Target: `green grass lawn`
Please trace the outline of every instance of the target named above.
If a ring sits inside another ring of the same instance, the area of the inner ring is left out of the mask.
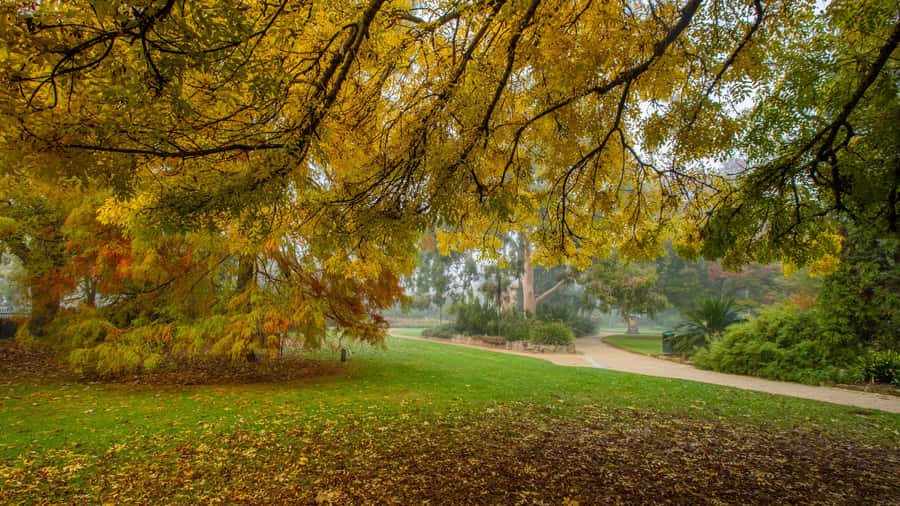
[[[400,335],[405,336],[420,337],[424,328],[396,328],[392,327],[390,332]]]
[[[559,367],[542,360],[428,342],[389,338],[385,349],[355,346],[349,364],[337,375],[283,383],[203,386],[142,386],[0,378],[0,502],[204,502],[208,501],[369,503],[386,501],[487,503],[525,501],[565,502],[572,494],[628,501],[671,493],[672,479],[689,495],[710,484],[708,472],[743,484],[756,468],[770,487],[754,482],[745,493],[771,493],[797,472],[797,483],[815,482],[814,473],[853,472],[856,453],[866,451],[875,469],[865,480],[884,473],[896,482],[900,421],[899,415],[677,380],[655,378],[599,369]],[[708,458],[713,460],[687,483],[674,470]],[[752,454],[760,463],[717,467],[724,451],[738,460]],[[790,452],[796,451],[828,456],[820,468]],[[729,496],[734,501],[764,501],[772,496]],[[848,452],[847,465],[829,450],[835,445]],[[598,465],[616,482],[597,481]],[[854,486],[853,476],[842,474],[841,479]],[[730,480],[721,485],[723,492],[735,486]],[[623,473],[638,481],[621,482]]]
[[[667,330],[672,330],[654,325],[652,326],[640,326],[639,329],[640,335],[659,334]],[[599,326],[594,329],[595,332],[612,332],[625,334],[627,331],[627,327],[623,325],[619,326]]]
[[[604,341],[615,346],[631,351],[643,354],[662,354],[662,346],[661,335],[632,335],[622,334],[620,335],[613,335],[605,337]]]

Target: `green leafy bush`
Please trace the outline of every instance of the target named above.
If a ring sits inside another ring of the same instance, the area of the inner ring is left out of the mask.
[[[882,383],[892,383],[900,386],[900,354],[890,351],[878,351],[860,358],[863,380],[867,382]]]
[[[900,350],[900,269],[900,238],[882,237],[865,228],[849,227],[842,243],[841,260],[835,271],[823,277],[819,300],[833,326],[856,337],[859,343],[867,348],[883,350]]]
[[[496,331],[496,310],[487,303],[483,304],[478,300],[471,302],[458,302],[453,304],[449,311],[457,316],[454,325],[455,329],[460,333],[469,335],[488,334]]]
[[[817,309],[801,309],[790,305],[765,307],[758,317],[729,327],[722,337],[714,340],[705,348],[699,350],[694,356],[695,363],[699,367],[723,372],[759,376],[774,379],[814,384],[825,381],[847,382],[849,365],[853,363],[857,352],[847,336],[824,324],[821,311]]]
[[[421,335],[425,337],[431,337],[449,339],[453,337],[457,332],[454,324],[447,324],[423,329]]]
[[[572,331],[564,324],[560,322],[543,322],[532,327],[530,335],[531,341],[536,344],[565,345],[574,342],[575,337]]]
[[[590,319],[579,315],[577,311],[573,307],[566,305],[551,305],[538,307],[537,316],[539,320],[547,322],[554,321],[564,323],[575,335],[579,337],[591,334],[594,330],[595,326]]]
[[[514,311],[504,311],[501,316],[501,335],[508,341],[521,341],[528,340],[533,322],[518,312]]]

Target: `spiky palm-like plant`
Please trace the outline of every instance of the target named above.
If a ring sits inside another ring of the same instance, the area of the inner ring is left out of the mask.
[[[687,313],[682,321],[675,329],[676,333],[672,343],[674,352],[683,355],[690,355],[697,349],[703,346],[714,336],[720,334],[729,326],[742,320],[736,308],[735,299],[727,297],[711,298],[700,301],[696,310]]]

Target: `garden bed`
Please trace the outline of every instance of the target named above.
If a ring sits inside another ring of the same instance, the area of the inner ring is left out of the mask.
[[[508,341],[504,338],[499,336],[494,336],[476,335],[472,336],[460,335],[454,335],[449,341],[460,344],[486,346],[501,349],[524,352],[539,353],[576,353],[575,344],[559,345],[537,344],[527,341]]]

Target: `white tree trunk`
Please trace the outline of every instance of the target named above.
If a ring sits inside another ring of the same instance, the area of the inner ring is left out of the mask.
[[[534,267],[531,261],[532,252],[530,243],[526,238],[523,250],[523,272],[520,281],[523,293],[523,309],[528,312],[533,316],[536,315],[536,305],[553,293],[564,287],[567,283],[566,279],[558,281],[555,285],[538,296],[535,296],[534,287]]]
[[[533,267],[531,261],[531,246],[529,241],[525,238],[523,261],[523,272],[521,278],[521,282],[523,294],[523,309],[528,312],[533,316],[536,315],[536,307],[537,303],[534,292],[534,276]]]

